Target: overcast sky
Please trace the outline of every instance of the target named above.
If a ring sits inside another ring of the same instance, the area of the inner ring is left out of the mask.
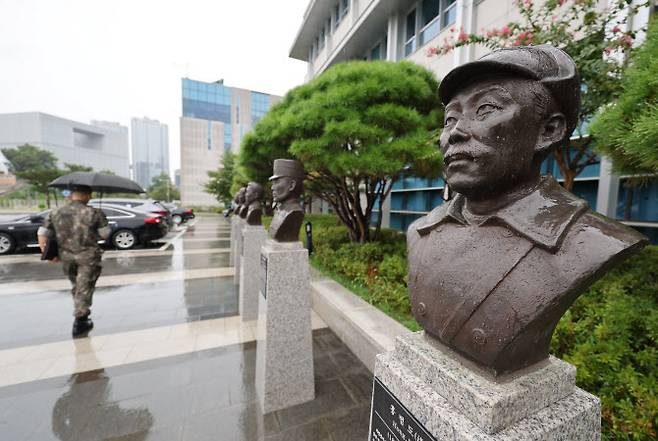
[[[93,119],[118,122],[129,127],[131,117],[147,116],[169,125],[171,169],[179,168],[181,99],[180,77],[187,77],[204,81],[214,81],[223,78],[226,85],[280,95],[303,82],[307,64],[287,57],[309,0],[0,0],[0,113],[39,111],[83,122]]]

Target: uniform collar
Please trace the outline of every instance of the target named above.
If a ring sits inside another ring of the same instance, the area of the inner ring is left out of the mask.
[[[583,213],[588,207],[587,203],[565,190],[550,176],[543,176],[536,190],[490,215],[482,224],[503,224],[535,244],[552,252],[558,249],[565,234],[571,223]],[[465,199],[463,195],[457,194],[455,198],[431,211],[428,215],[420,220],[415,228],[422,235],[428,234],[435,228],[445,222],[455,222],[466,225],[468,224],[463,215],[462,211]]]

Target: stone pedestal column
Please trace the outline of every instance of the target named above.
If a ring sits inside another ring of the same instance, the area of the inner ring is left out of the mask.
[[[240,256],[239,295],[239,312],[243,321],[249,321],[258,319],[260,275],[260,265],[261,247],[264,245],[268,237],[267,233],[262,225],[254,226],[246,224],[242,229],[242,255]]]
[[[392,439],[470,441],[556,441],[560,440],[579,441],[600,441],[600,402],[597,398],[575,386],[575,367],[554,357],[508,377],[493,379],[432,338],[421,332],[397,338],[395,350],[377,356],[374,385],[369,440],[376,441]]]
[[[241,257],[243,248],[243,243],[242,230],[246,223],[244,219],[238,217],[236,220],[236,227],[235,240],[231,243],[233,251],[234,258],[234,262],[233,264],[235,272],[234,273],[234,283],[235,285],[239,284],[240,280]]]
[[[238,223],[239,218],[233,214],[230,219],[231,222],[230,241],[229,266],[234,266],[235,262],[236,242],[237,231],[236,231]]]
[[[302,246],[301,242],[283,243],[268,240],[261,250],[261,280],[257,337],[256,388],[263,412],[267,413],[305,402],[314,399],[314,376],[311,319],[310,285],[307,250]]]

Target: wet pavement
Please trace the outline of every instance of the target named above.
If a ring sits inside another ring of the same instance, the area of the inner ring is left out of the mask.
[[[263,416],[259,410],[254,389],[256,345],[254,340],[255,322],[242,322],[238,315],[237,289],[231,275],[218,277],[211,275],[228,266],[228,222],[220,216],[202,216],[167,247],[105,254],[101,279],[118,282],[96,289],[93,310],[95,328],[87,339],[70,341],[72,302],[68,290],[63,288],[61,266],[41,263],[36,255],[0,256],[0,440],[32,440],[163,440],[217,441],[286,440],[350,441],[367,439],[368,420],[372,375],[317,316],[313,316],[316,400]],[[166,280],[176,270],[180,280]],[[13,287],[2,293],[2,285]]]

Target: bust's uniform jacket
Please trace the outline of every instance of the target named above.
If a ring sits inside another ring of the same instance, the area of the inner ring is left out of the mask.
[[[476,363],[491,367],[496,375],[532,364],[547,356],[552,333],[560,318],[577,296],[610,266],[646,243],[646,239],[636,231],[590,210],[585,202],[565,190],[551,177],[543,177],[537,189],[486,218],[478,225],[469,225],[462,213],[464,197],[460,194],[413,223],[407,231],[409,263],[409,292],[413,314],[426,331]]]

